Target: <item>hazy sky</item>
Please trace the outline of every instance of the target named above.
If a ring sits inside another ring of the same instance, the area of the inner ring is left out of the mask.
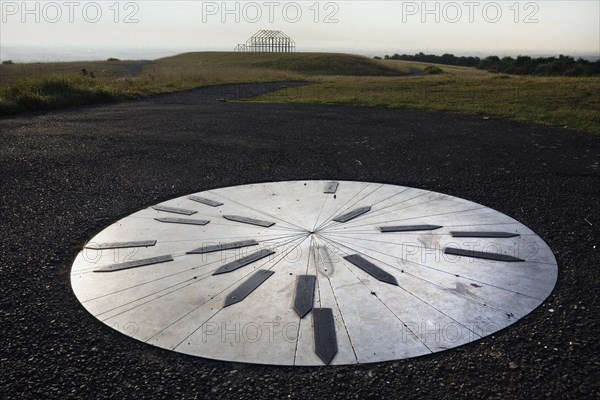
[[[151,57],[183,51],[232,50],[237,43],[242,43],[260,29],[283,30],[297,42],[298,51],[341,51],[372,55],[422,51],[436,53],[451,52],[455,54],[543,54],[600,55],[600,0],[490,1],[368,1],[364,0],[328,1],[162,1],[158,0],[118,1],[14,1],[0,0],[1,23],[0,32],[0,59],[36,60],[105,58],[112,55],[127,58]]]

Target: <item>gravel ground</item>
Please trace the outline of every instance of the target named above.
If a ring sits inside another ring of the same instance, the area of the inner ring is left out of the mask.
[[[0,391],[4,398],[132,397],[247,398],[511,398],[597,398],[600,394],[599,310],[600,137],[566,130],[448,113],[332,106],[250,104],[219,101],[276,89],[281,85],[245,85],[160,96],[145,100],[0,119],[0,207],[1,357]],[[515,325],[492,336],[457,349],[420,358],[363,366],[308,368],[286,368],[226,363],[186,356],[145,345],[108,328],[86,312],[70,290],[69,271],[78,249],[98,231],[132,212],[164,200],[207,189],[257,182],[302,179],[362,180],[396,184],[437,191],[477,202],[512,216],[538,233],[554,251],[560,268],[556,289],[544,304]]]

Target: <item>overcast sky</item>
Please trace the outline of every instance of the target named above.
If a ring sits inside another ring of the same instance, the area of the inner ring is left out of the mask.
[[[423,52],[485,55],[492,54],[541,54],[600,55],[600,0],[490,1],[367,1],[363,0],[339,1],[162,1],[158,0],[128,1],[12,1],[0,0],[1,21],[0,34],[0,58],[23,61],[104,58],[115,55],[121,58],[148,58],[185,51],[232,50],[237,43],[243,43],[259,29],[283,30],[297,42],[298,51],[340,51],[371,55]]]

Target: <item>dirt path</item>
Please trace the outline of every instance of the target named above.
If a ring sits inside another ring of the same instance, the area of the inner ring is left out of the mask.
[[[144,67],[149,64],[153,63],[153,61],[147,60],[142,60],[140,62],[128,65],[126,65],[120,75],[121,78],[127,78],[134,77],[140,75],[143,71]]]

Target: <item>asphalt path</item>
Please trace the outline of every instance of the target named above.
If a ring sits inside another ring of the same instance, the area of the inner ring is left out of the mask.
[[[256,104],[229,101],[281,88],[279,84],[230,86],[155,97],[144,100],[18,116],[0,119],[0,334],[0,392],[4,398],[145,398],[152,397],[228,398],[508,398],[597,398],[600,393],[600,322],[600,208],[600,137],[564,129],[441,112],[337,106]],[[353,180],[389,183],[436,191],[474,201],[508,214],[535,231],[553,249],[560,269],[556,289],[544,304],[510,328],[460,348],[415,359],[370,365],[314,368],[287,368],[227,363],[181,355],[138,342],[101,324],[79,304],[70,287],[69,274],[72,261],[83,244],[106,226],[144,207],[179,196],[208,189],[259,182],[302,179]]]

